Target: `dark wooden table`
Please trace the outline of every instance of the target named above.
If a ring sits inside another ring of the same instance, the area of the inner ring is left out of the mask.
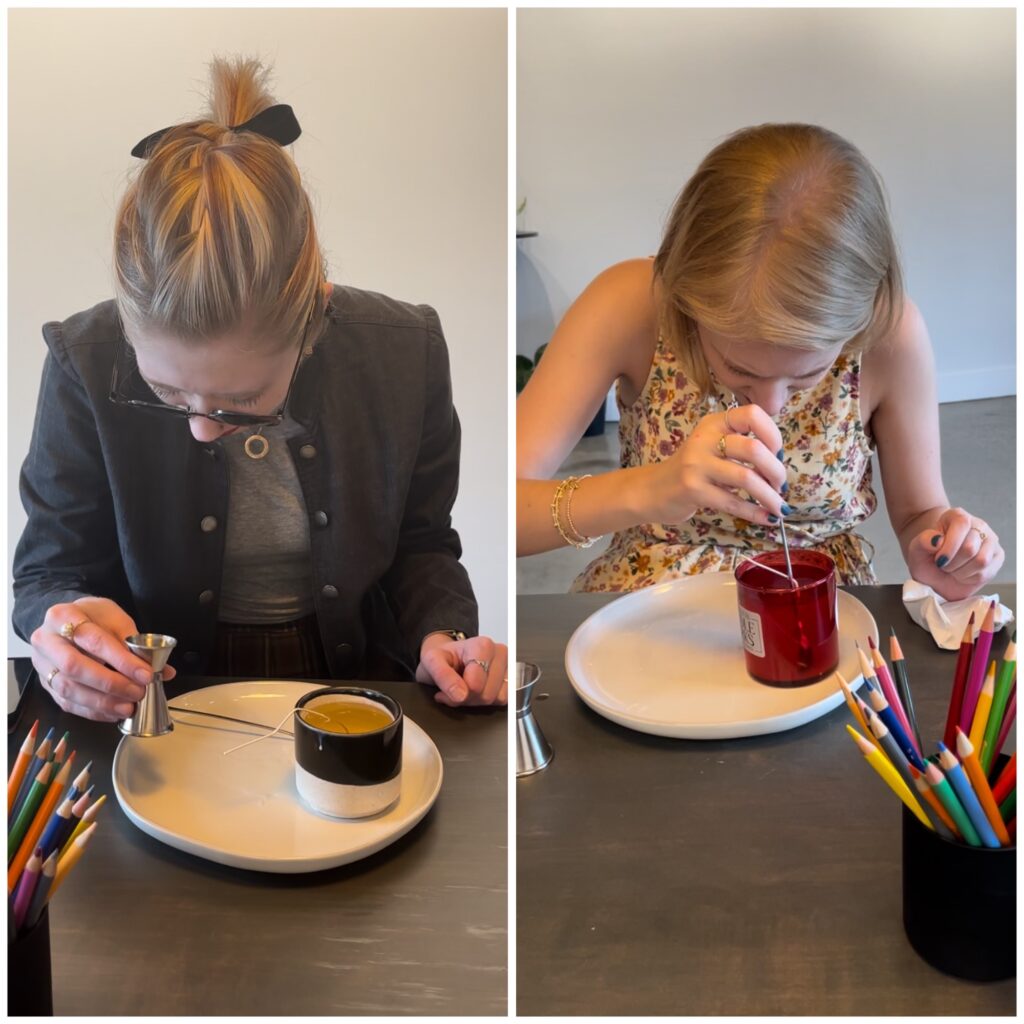
[[[843,728],[852,717],[844,706],[797,730],[746,739],[697,742],[656,737],[625,729],[592,712],[573,692],[564,671],[564,648],[575,627],[612,598],[607,595],[520,596],[517,658],[539,664],[543,674],[537,691],[551,695],[535,705],[535,718],[556,753],[548,769],[517,781],[517,1013],[524,1015],[616,1014],[743,1015],[981,1015],[1015,1013],[1015,983],[973,984],[945,976],[918,958],[902,929],[900,803],[864,762]],[[895,626],[907,658],[918,718],[926,744],[941,736],[956,655],[942,651],[905,615],[898,586],[848,588],[871,610],[883,637]],[[999,585],[1002,602],[1015,610],[1015,585]],[[1000,633],[992,648],[1000,655],[1008,638]]]
[[[435,704],[427,688],[414,683],[370,683],[400,700],[407,714],[430,735],[443,757],[445,774],[441,792],[432,810],[413,830],[379,853],[344,867],[303,875],[256,873],[225,867],[170,848],[137,829],[122,812],[112,788],[111,763],[120,735],[117,728],[62,714],[34,681],[25,695],[21,722],[8,741],[10,762],[33,719],[70,731],[80,766],[92,758],[96,793],[108,794],[94,841],[50,907],[55,1015],[505,1015],[507,1008],[507,714],[504,709],[450,710]],[[213,681],[192,677],[166,684],[169,698]]]

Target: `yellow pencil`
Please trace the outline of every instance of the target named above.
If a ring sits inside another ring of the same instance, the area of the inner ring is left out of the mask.
[[[837,671],[835,674],[847,704],[857,721],[865,732],[869,732],[867,723],[857,703],[853,692],[842,675]]]
[[[853,738],[867,761],[903,802],[928,829],[934,830],[934,827],[922,810],[917,800],[888,759],[875,747],[851,726],[847,725],[847,730]]]
[[[104,794],[97,799],[96,801],[86,808],[80,820],[64,845],[61,850],[62,857],[68,851],[71,845],[94,821],[100,808],[106,800],[106,795]]]
[[[94,823],[82,832],[64,855],[58,859],[56,874],[49,893],[49,899],[51,899],[64,880],[80,859],[97,826]]]
[[[990,665],[981,691],[979,695],[969,734],[970,743],[975,750],[980,750],[993,701],[995,683],[996,663],[994,659]]]
[[[957,728],[957,752],[980,804],[1001,845],[1006,846],[1013,845],[977,756],[974,745],[958,726]]]

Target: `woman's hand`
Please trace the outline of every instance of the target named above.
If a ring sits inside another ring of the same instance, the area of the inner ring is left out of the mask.
[[[913,578],[929,586],[947,600],[958,600],[972,596],[994,577],[1004,562],[1005,554],[994,531],[986,524],[960,508],[950,508],[942,514],[934,527],[919,532],[911,541],[907,550],[908,567]]]
[[[769,524],[790,511],[785,503],[786,471],[782,461],[782,438],[775,424],[762,408],[750,404],[703,416],[680,448],[668,458],[649,467],[645,494],[641,502],[645,513],[644,521],[679,523],[689,519],[700,508],[711,508],[751,522]],[[746,500],[735,492],[746,491],[757,504]]]
[[[112,722],[129,717],[153,676],[150,666],[126,647],[124,639],[138,632],[132,618],[114,602],[104,598],[84,597],[73,602],[53,605],[48,609],[42,625],[34,631],[30,639],[33,651],[31,660],[44,687],[63,710],[92,720]],[[176,672],[168,665],[163,672],[164,679],[172,679]]]
[[[472,637],[465,640],[453,640],[446,633],[433,633],[425,637],[421,645],[420,662],[416,672],[417,682],[438,686],[435,701],[452,707],[506,704],[508,686],[507,673],[508,647],[483,636]]]

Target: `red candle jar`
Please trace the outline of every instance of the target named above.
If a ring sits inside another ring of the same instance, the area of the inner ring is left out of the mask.
[[[747,670],[752,677],[769,685],[784,687],[802,686],[819,681],[834,671],[839,663],[837,600],[834,561],[826,554],[791,547],[790,556],[795,587],[786,578],[786,562],[784,551],[766,552],[739,564],[735,571],[741,631]]]

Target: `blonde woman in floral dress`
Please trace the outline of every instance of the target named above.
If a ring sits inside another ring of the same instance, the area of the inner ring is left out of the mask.
[[[949,504],[941,479],[938,412],[933,357],[923,317],[905,293],[881,181],[861,153],[846,140],[817,126],[765,125],[736,132],[708,155],[680,194],[656,258],[626,261],[601,273],[566,313],[517,407],[518,549],[522,556],[615,533],[609,546],[575,581],[575,590],[624,591],[699,572],[732,570],[740,558],[778,546],[778,520],[784,516],[793,544],[828,552],[844,585],[875,582],[868,545],[855,531],[878,504],[872,485],[871,456],[877,450],[889,516],[912,576],[950,600],[972,595],[996,574],[1005,556],[995,532],[980,518]],[[599,476],[550,480],[615,382],[620,413],[621,468]]]

